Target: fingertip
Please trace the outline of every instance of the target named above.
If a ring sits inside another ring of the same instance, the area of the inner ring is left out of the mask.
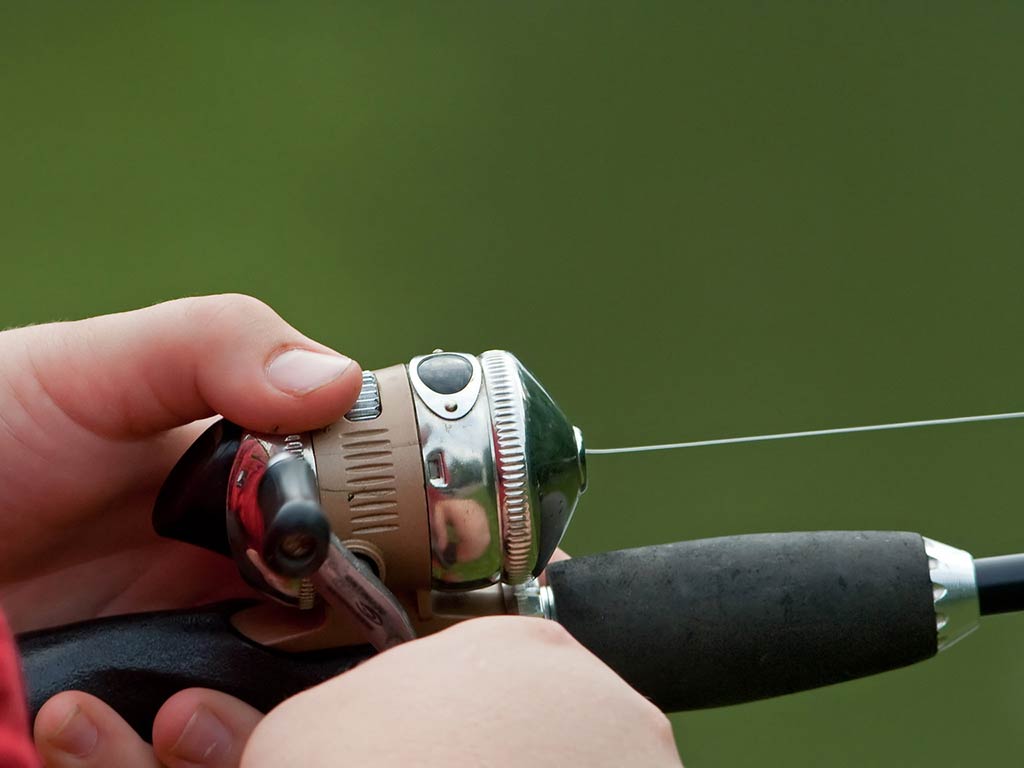
[[[47,768],[59,768],[66,766],[90,767],[94,766],[131,765],[143,768],[156,765],[151,749],[133,729],[113,710],[98,698],[79,691],[60,693],[45,703],[36,717],[33,730],[36,747]]]
[[[300,348],[289,348],[274,354],[266,369],[266,376],[272,386],[285,394],[295,397],[303,397],[333,383],[354,365],[354,361],[339,353],[316,351]]]
[[[160,760],[171,768],[193,768],[198,765],[207,768],[233,768],[238,765],[246,742],[263,715],[248,704],[222,693],[206,689],[189,689],[173,695],[158,712],[153,724],[153,749]]]
[[[199,693],[199,689],[189,689],[175,694],[162,705],[154,719],[152,738],[154,748],[158,753],[169,754],[172,748],[179,739],[197,709],[202,703],[202,697]]]
[[[64,416],[96,434],[120,438],[146,436],[217,413],[254,431],[289,433],[306,431],[333,423],[352,407],[362,386],[359,364],[304,335],[264,303],[252,297],[230,294],[182,299],[131,312],[93,318],[79,322],[37,327],[11,338],[11,368],[29,371]]]
[[[339,419],[354,405],[362,387],[362,369],[356,361],[302,334],[262,301],[247,296],[230,294],[193,300],[198,308],[193,321],[205,326],[205,353],[196,366],[196,386],[201,397],[214,411],[243,426],[257,431],[277,434],[305,431],[325,426]]]
[[[98,740],[98,731],[87,711],[83,711],[83,703],[88,710],[87,695],[73,691],[59,694],[48,700],[42,707],[36,717],[33,727],[33,733],[38,748],[65,752],[75,756],[84,756],[91,752]]]
[[[352,408],[362,389],[362,370],[359,363],[341,354],[325,348],[312,349],[294,346],[272,352],[265,366],[262,392],[254,399],[259,402],[248,402],[242,397],[233,404],[225,404],[224,414],[235,421],[249,427],[272,433],[304,431],[321,427],[336,421]],[[225,410],[233,407],[246,413],[228,414]]]
[[[570,555],[560,548],[556,548],[553,553],[549,560],[549,564],[571,559]]]
[[[201,396],[216,412],[249,429],[275,434],[306,431],[334,423],[352,408],[362,387],[362,370],[356,361],[304,335],[259,299],[236,294],[196,298],[194,322],[205,326],[205,354],[196,367],[196,385]]]
[[[547,586],[548,584],[548,577],[546,568],[555,563],[571,559],[571,556],[560,548],[556,548],[548,562],[544,572],[540,575],[539,580],[542,585]]]

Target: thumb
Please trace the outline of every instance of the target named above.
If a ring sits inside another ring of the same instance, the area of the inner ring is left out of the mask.
[[[252,430],[273,433],[303,431],[332,423],[351,408],[362,386],[360,368],[354,361],[302,335],[260,300],[240,295],[221,295],[176,300],[144,309],[78,321],[29,327],[0,334],[0,355],[14,390],[34,402],[39,390],[67,417],[93,433],[116,439],[138,438],[218,413]]]

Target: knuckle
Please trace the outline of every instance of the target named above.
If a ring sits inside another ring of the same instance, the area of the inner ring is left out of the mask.
[[[444,633],[453,641],[487,643],[500,642],[503,647],[524,648],[537,644],[550,645],[578,645],[565,628],[556,622],[540,619],[505,615],[482,617],[463,622],[451,628]]]
[[[659,744],[675,753],[676,749],[675,735],[671,721],[665,714],[648,700],[640,698],[643,710],[640,714],[640,719],[653,739]]]
[[[523,620],[520,624],[521,629],[527,639],[540,643],[552,645],[577,645],[576,641],[562,625],[555,621],[533,618]]]
[[[480,629],[500,636],[505,639],[518,645],[542,644],[547,645],[560,645],[577,644],[567,630],[558,622],[532,617],[510,616],[490,617],[478,623]]]
[[[508,637],[516,631],[517,618],[512,616],[497,615],[475,618],[460,622],[451,627],[436,637],[444,641],[463,642],[489,642],[493,640]]]
[[[235,293],[223,294],[181,299],[181,309],[186,318],[201,327],[213,324],[245,325],[252,322],[262,320],[275,314],[271,308],[261,300],[245,294]]]

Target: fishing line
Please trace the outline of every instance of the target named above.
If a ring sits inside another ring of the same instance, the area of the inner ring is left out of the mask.
[[[653,445],[595,449],[586,448],[587,455],[617,454],[692,448],[721,445],[791,439],[808,437],[924,427],[968,423],[1017,419],[1024,418],[1024,412],[1005,413],[902,422],[882,424],[759,435]]]

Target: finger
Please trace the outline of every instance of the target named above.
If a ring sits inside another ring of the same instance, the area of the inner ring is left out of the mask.
[[[566,560],[571,559],[570,555],[560,548],[556,548],[554,552],[549,560],[549,564]]]
[[[205,689],[188,689],[173,696],[162,706],[155,719],[153,729],[153,748],[158,758],[169,768],[238,768],[244,747],[252,732],[263,716],[260,712],[242,701],[216,691]]]
[[[80,425],[103,436],[126,438],[145,436],[217,413],[254,430],[276,433],[309,430],[335,421],[352,406],[362,383],[358,364],[301,334],[263,303],[248,296],[222,295],[177,300],[135,311],[78,321],[23,328],[1,335],[6,371],[16,378],[12,385],[29,401],[42,390],[57,408]]]
[[[556,548],[548,562],[548,566],[554,563],[570,559],[572,557],[560,548]],[[539,578],[540,583],[543,585],[548,585],[547,573],[546,568]]]
[[[118,768],[122,766],[134,768],[160,768],[151,748],[115,711],[98,699],[82,692],[72,691],[56,695],[44,704],[36,718],[34,732],[36,747],[46,768]]]

